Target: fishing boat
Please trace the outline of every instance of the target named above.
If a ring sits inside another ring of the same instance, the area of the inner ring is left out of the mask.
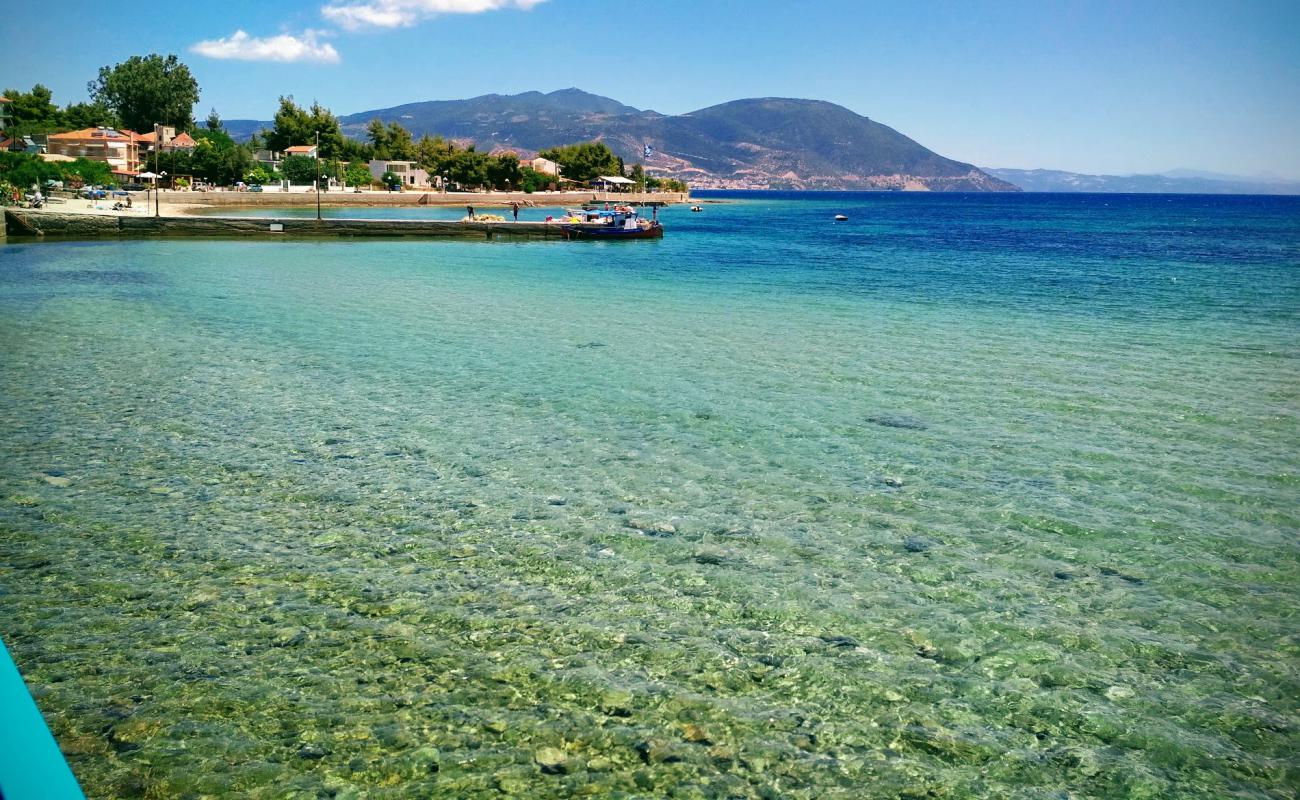
[[[596,210],[566,211],[568,215],[560,225],[566,239],[575,240],[614,240],[663,238],[663,229],[657,219],[643,219],[632,207],[621,206],[606,210]]]

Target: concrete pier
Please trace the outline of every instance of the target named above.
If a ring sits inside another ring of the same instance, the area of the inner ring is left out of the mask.
[[[419,237],[424,238],[454,237],[480,239],[565,238],[559,222],[471,222],[435,220],[324,219],[200,216],[170,216],[152,217],[98,214],[82,214],[30,209],[5,209],[5,232],[10,237],[103,238],[120,237],[153,237],[240,238],[250,236],[267,239],[312,237],[320,238],[376,237],[383,238]]]

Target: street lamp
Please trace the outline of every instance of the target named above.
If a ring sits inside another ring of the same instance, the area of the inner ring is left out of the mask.
[[[154,139],[153,144],[155,159],[154,174],[159,175],[159,157],[161,134],[161,125],[158,123],[154,123]],[[160,216],[160,201],[159,197],[160,189],[160,185],[156,176],[154,182],[155,210],[155,217]]]
[[[320,133],[316,130],[314,156],[315,173],[316,203],[317,209],[316,219],[321,221],[320,179],[321,181],[319,161],[319,145]]]

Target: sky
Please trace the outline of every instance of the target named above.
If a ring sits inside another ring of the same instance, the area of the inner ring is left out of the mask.
[[[1022,0],[874,2],[870,0],[317,0],[189,2],[133,5],[70,0],[53,13],[36,3],[10,4],[0,22],[0,87],[27,90],[38,81],[52,88],[57,104],[84,100],[98,69],[138,54],[174,53],[190,66],[202,89],[197,118],[215,107],[223,118],[270,119],[282,93],[305,105],[316,99],[341,115],[413,102],[575,87],[669,115],[736,99],[772,96],[826,99],[885,124],[945,156],[985,167],[1044,168],[1103,174],[1151,173],[1183,168],[1300,179],[1300,0]]]

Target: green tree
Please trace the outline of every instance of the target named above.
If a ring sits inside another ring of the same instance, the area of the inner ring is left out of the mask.
[[[63,109],[61,127],[74,130],[95,127],[108,127],[116,128],[122,125],[116,114],[101,102],[95,102],[70,104]]]
[[[34,123],[57,123],[59,111],[52,101],[52,90],[38,82],[29,93],[19,92],[13,89],[4,89],[4,96],[11,101],[9,105],[10,114],[15,124]]]
[[[181,130],[188,130],[194,127],[193,106],[199,101],[199,87],[188,67],[173,55],[163,56],[153,54],[144,57],[134,56],[112,67],[101,67],[96,80],[89,82],[88,89],[93,100],[101,102],[116,113],[126,128],[142,132],[150,131],[155,123],[176,127]]]
[[[617,176],[622,174],[623,162],[602,142],[587,142],[578,144],[562,146],[543,151],[538,155],[560,164],[562,177],[584,183],[602,175],[612,175]]]
[[[388,149],[388,127],[378,118],[373,118],[367,125],[367,136],[375,158],[386,160]]]
[[[521,181],[521,171],[518,156],[512,152],[491,156],[487,164],[488,184],[494,189],[519,188]]]
[[[283,159],[280,164],[280,171],[291,183],[300,184],[312,184],[316,179],[316,160],[308,156],[292,155]]]
[[[556,185],[556,177],[545,173],[539,172],[529,167],[524,167],[520,169],[519,188],[528,193],[550,189]]]
[[[243,179],[246,183],[253,184],[267,184],[277,180],[276,174],[261,164],[255,164],[245,172]]]
[[[314,132],[311,126],[311,117],[306,111],[295,103],[292,96],[280,96],[279,107],[274,116],[273,129],[264,132],[266,145],[269,150],[280,152],[291,146],[314,143]]]
[[[20,92],[14,89],[5,89],[3,95],[10,100],[9,112],[13,122],[6,131],[10,136],[19,137],[30,134],[50,133],[61,129],[62,119],[58,108],[52,102],[52,93],[50,89],[41,84],[36,84],[30,92]]]
[[[313,139],[303,143],[315,143],[314,134],[319,133],[320,154],[322,158],[336,159],[342,156],[344,138],[337,117],[317,102],[313,102],[310,111],[310,122]]]
[[[201,130],[195,134],[196,146],[191,159],[193,175],[215,185],[230,185],[242,179],[253,164],[251,154],[247,148],[238,144],[223,130]]]
[[[211,131],[218,131],[222,130],[223,126],[221,119],[215,108],[211,108],[205,123],[208,130]]]
[[[477,152],[472,144],[465,150],[455,152],[450,159],[448,172],[451,180],[463,187],[476,188],[490,185],[490,164],[493,159],[489,154]]]
[[[314,102],[308,111],[296,104],[291,96],[281,96],[279,108],[274,116],[274,128],[265,134],[266,147],[274,151],[283,151],[290,146],[315,144],[319,133],[319,152],[322,158],[340,158],[344,156],[344,137],[337,119],[329,110]]]
[[[369,187],[373,182],[373,177],[369,169],[367,164],[361,161],[353,161],[348,164],[345,173],[345,181],[349,186],[362,187]]]
[[[377,117],[367,124],[367,137],[371,145],[374,158],[382,160],[416,160],[417,148],[409,131],[399,123],[394,121],[386,125]]]
[[[83,185],[106,185],[114,182],[110,166],[105,162],[79,158],[71,162],[65,162],[58,165],[66,181],[74,177],[79,178]]]
[[[64,176],[57,164],[44,161],[36,156],[24,153],[12,153],[0,150],[0,179],[24,191],[47,180],[61,180]]]

